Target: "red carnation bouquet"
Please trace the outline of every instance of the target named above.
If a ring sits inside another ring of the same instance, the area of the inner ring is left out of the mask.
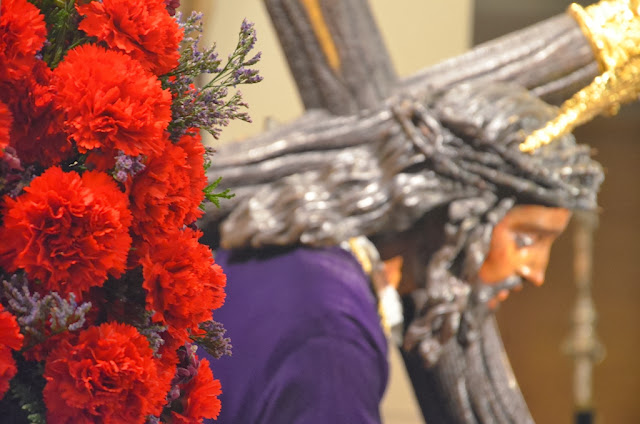
[[[237,49],[223,62],[212,47],[201,50],[202,16],[195,13],[185,19],[177,12],[178,0],[0,0],[0,413],[4,421],[40,423],[195,423],[219,415],[221,387],[205,359],[198,359],[196,345],[218,358],[231,349],[221,324],[213,321],[213,311],[224,303],[226,278],[208,247],[200,243],[195,221],[202,215],[205,202],[231,196],[228,192],[216,193],[204,174],[213,153],[200,142],[200,129],[215,135],[232,119],[249,120],[240,92],[228,90],[262,79],[253,68],[261,55],[248,56],[256,40],[252,24],[242,22]],[[195,79],[206,74],[210,80],[198,86]]]

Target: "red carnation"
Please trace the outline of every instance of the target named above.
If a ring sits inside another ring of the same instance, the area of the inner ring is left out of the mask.
[[[199,207],[204,198],[204,189],[207,185],[208,181],[204,167],[204,161],[206,153],[204,145],[202,143],[199,131],[192,134],[188,133],[182,136],[177,145],[184,150],[186,157],[187,172],[189,181],[188,196],[193,204],[197,204],[198,207],[194,207],[187,211],[185,218],[185,223],[192,223],[203,215],[203,211]]]
[[[3,0],[0,5],[0,81],[17,79],[29,73],[35,60],[35,54],[41,49],[46,38],[46,28],[44,18],[37,7],[25,0]]]
[[[183,32],[175,19],[171,17],[165,5],[164,0],[105,0],[101,2],[93,2],[77,7],[78,12],[86,17],[78,24],[80,29],[106,43],[110,48],[127,54],[140,62],[144,68],[158,75],[162,75],[170,71],[177,66],[180,55],[179,50],[179,44],[183,37]]]
[[[101,286],[109,274],[117,278],[124,270],[128,252],[132,241],[128,231],[131,221],[127,198],[110,176],[100,172],[86,172],[81,176],[74,172],[65,173],[58,167],[52,167],[31,182],[24,193],[14,200],[5,195],[4,225],[0,229],[0,265],[8,272],[24,269],[31,279],[40,279],[42,290],[56,291],[64,295],[73,292],[78,295],[93,286]]]
[[[4,84],[0,91],[0,100],[6,102],[12,112],[14,120],[11,132],[11,146],[15,148],[21,161],[28,164],[37,163],[45,167],[53,166],[68,158],[72,152],[72,146],[63,130],[63,118],[60,110],[56,106],[55,97],[55,87],[51,84],[52,72],[42,60],[35,60],[28,74],[21,78]]]
[[[131,209],[135,219],[133,230],[136,234],[146,239],[159,232],[179,228],[186,224],[191,224],[202,215],[202,211],[199,207],[204,197],[203,190],[207,183],[203,162],[204,149],[198,136],[186,135],[175,145],[168,142],[162,155],[150,159],[144,171],[137,175],[133,181],[130,192],[131,200]]]
[[[190,381],[180,388],[183,395],[183,409],[180,414],[172,410],[171,415],[175,424],[185,424],[200,423],[203,418],[217,418],[220,412],[221,407],[221,403],[218,397],[222,392],[220,381],[213,378],[208,359],[201,359],[197,373]]]
[[[11,114],[7,105],[0,101],[0,152],[9,145],[9,136],[12,123],[12,118]]]
[[[173,344],[183,344],[188,336],[187,329],[197,330],[198,324],[211,319],[213,310],[221,306],[225,298],[224,288],[226,284],[226,277],[219,265],[215,264],[211,250],[197,241],[203,233],[187,228],[182,231],[174,231],[163,237],[156,239],[145,248],[145,254],[140,261],[143,268],[143,286],[147,292],[146,300],[147,309],[155,311],[152,320],[168,326],[169,334],[175,339]]]
[[[81,332],[76,342],[63,341],[48,357],[45,366],[44,376],[47,381],[43,394],[47,410],[47,422],[54,424],[60,423],[71,424],[87,424],[99,422],[105,424],[127,424],[144,423],[148,415],[159,415],[166,401],[166,395],[170,387],[171,373],[164,372],[154,358],[148,340],[133,327],[125,324],[113,323],[105,323],[98,327],[92,327]]]
[[[159,154],[164,146],[163,134],[171,118],[171,93],[162,89],[160,81],[153,75],[145,71],[138,62],[121,53],[107,50],[95,45],[88,44],[72,49],[54,72],[55,82],[58,92],[58,101],[65,114],[67,130],[82,153],[98,148],[113,164],[117,151],[121,151],[130,156]],[[102,4],[97,1],[90,4]]]
[[[15,317],[0,304],[0,400],[9,388],[9,383],[17,371],[16,365],[10,350],[19,350],[22,346],[23,340],[23,336],[19,331],[19,327]]]

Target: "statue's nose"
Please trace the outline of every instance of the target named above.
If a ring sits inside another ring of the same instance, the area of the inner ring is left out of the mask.
[[[519,267],[517,274],[521,277],[537,286],[541,286],[544,282],[546,267],[541,268],[536,266],[523,265]]]
[[[551,244],[551,242],[538,245],[537,248],[528,249],[521,258],[523,262],[518,265],[516,270],[517,274],[535,285],[540,286],[544,283],[546,271],[549,259]]]

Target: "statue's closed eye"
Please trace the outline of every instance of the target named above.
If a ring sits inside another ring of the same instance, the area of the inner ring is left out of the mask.
[[[528,233],[515,233],[514,238],[515,243],[518,249],[520,249],[531,246],[536,242],[537,238],[534,234]]]

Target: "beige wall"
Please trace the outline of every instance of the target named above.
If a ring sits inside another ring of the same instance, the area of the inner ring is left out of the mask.
[[[303,110],[300,99],[262,1],[255,0],[186,0],[182,3],[188,8],[192,3],[194,8],[206,14],[206,39],[208,43],[216,42],[221,56],[225,57],[234,48],[240,24],[245,17],[255,23],[258,36],[256,51],[262,51],[262,61],[257,65],[264,79],[260,84],[240,88],[249,104],[254,124],[234,122],[223,133],[220,140],[212,144],[241,139],[263,131],[265,117],[269,116],[279,122],[287,122],[299,116]],[[399,75],[407,75],[425,66],[462,52],[468,48],[471,36],[472,0],[431,1],[409,0],[371,0],[371,5]]]

